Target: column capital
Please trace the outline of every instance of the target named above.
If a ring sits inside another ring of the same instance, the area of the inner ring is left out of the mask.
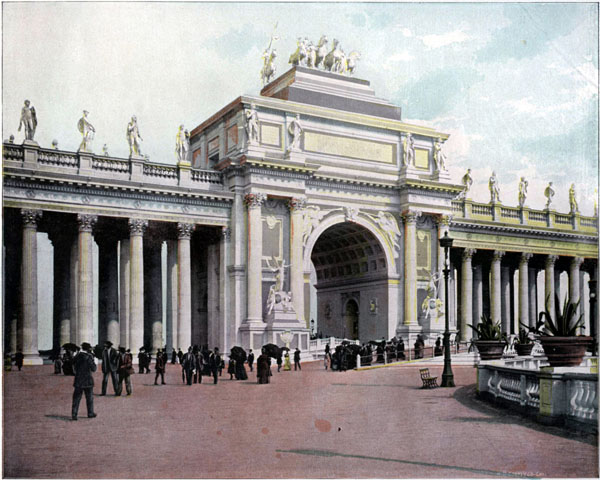
[[[221,237],[224,242],[229,242],[231,238],[231,234],[232,234],[231,228],[227,227],[224,227],[222,228]]]
[[[462,254],[462,257],[463,261],[469,261],[471,260],[473,256],[477,251],[476,249],[471,249],[465,248]]]
[[[148,225],[148,221],[144,219],[130,218],[128,221],[128,225],[130,233],[130,236],[143,236],[144,233]]]
[[[78,232],[90,232],[91,234],[93,228],[97,222],[98,218],[97,215],[79,214],[77,216]]]
[[[546,258],[545,263],[546,267],[553,267],[555,263],[558,259],[559,257],[556,255],[548,255]]]
[[[521,253],[520,257],[519,258],[519,265],[527,265],[530,259],[532,258],[533,254],[531,253]]]
[[[291,213],[299,212],[305,209],[307,201],[307,198],[303,196],[299,197],[292,197],[292,198],[288,200],[287,205]]]
[[[570,266],[579,269],[584,260],[582,257],[574,257],[571,261]]]
[[[405,211],[402,216],[406,224],[416,224],[418,218],[422,215],[422,211]]]
[[[505,254],[507,252],[503,251],[497,250],[493,252],[493,261],[499,262]]]
[[[36,228],[42,216],[42,210],[25,209],[21,209],[21,215],[24,228]]]
[[[450,215],[441,215],[435,218],[435,220],[439,228],[440,227],[448,227],[453,217]]]
[[[177,230],[177,236],[178,240],[185,239],[190,239],[193,232],[195,228],[195,224],[186,223],[178,222],[176,226]]]
[[[251,193],[244,196],[244,203],[248,209],[256,208],[260,208],[266,199],[266,195],[263,193]]]

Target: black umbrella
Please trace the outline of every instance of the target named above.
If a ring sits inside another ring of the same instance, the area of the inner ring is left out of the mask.
[[[233,348],[232,346],[230,353],[230,357],[236,360],[239,360],[244,361],[246,357],[246,353],[244,349],[243,348],[238,346],[234,346]]]
[[[76,351],[80,348],[75,344],[69,342],[62,345],[62,348],[68,351]]]
[[[270,343],[263,346],[262,349],[266,355],[272,358],[280,358],[281,356],[281,352],[282,352],[281,348],[274,344]]]
[[[96,358],[100,359],[102,358],[102,354],[104,347],[98,344],[96,344],[93,348],[93,353]]]

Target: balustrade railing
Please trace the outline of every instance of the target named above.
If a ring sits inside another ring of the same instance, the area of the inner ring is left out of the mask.
[[[492,216],[492,207],[488,205],[474,204],[472,204],[472,212],[474,215],[491,216]]]
[[[79,160],[77,154],[65,152],[51,151],[43,150],[39,150],[37,159],[38,163],[48,165],[54,166],[77,167],[79,164]]]
[[[547,214],[544,212],[529,211],[529,215],[528,216],[530,221],[542,222],[546,223],[547,221]]]
[[[559,214],[555,214],[554,219],[556,224],[559,224],[568,225],[572,224],[572,217],[569,215]]]
[[[105,171],[111,171],[116,172],[125,173],[130,171],[130,166],[128,161],[124,160],[108,159],[109,158],[94,157],[92,161],[92,168]]]
[[[192,181],[196,182],[207,183],[218,184],[222,183],[222,176],[221,172],[217,172],[210,170],[199,170],[193,169],[195,170],[191,170],[191,177]]]
[[[3,147],[3,156],[6,160],[21,161],[23,160],[24,154],[23,150],[21,148],[4,144]]]
[[[520,214],[519,210],[515,208],[505,207],[501,207],[501,216],[507,218],[511,218],[518,219],[520,218]]]
[[[153,176],[165,178],[178,178],[178,172],[177,167],[173,166],[160,165],[156,164],[144,164],[143,169],[143,174],[146,176]]]

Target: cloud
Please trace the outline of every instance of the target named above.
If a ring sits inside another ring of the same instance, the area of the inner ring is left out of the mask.
[[[438,48],[456,43],[461,43],[471,38],[461,30],[456,30],[443,34],[432,34],[420,37],[424,45],[428,47],[433,49]]]

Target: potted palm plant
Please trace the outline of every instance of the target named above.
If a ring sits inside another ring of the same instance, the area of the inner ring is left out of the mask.
[[[551,367],[568,366],[576,366],[580,365],[587,349],[593,340],[590,336],[577,335],[578,329],[583,328],[583,314],[578,314],[579,301],[573,304],[567,296],[561,310],[560,302],[557,296],[555,304],[554,318],[546,304],[546,311],[540,312],[539,319],[544,321],[544,327],[541,333],[540,340]]]
[[[500,322],[495,323],[488,317],[485,314],[481,316],[481,322],[474,326],[469,324],[468,326],[473,329],[478,338],[473,341],[480,355],[481,360],[491,360],[500,359],[506,346],[506,335],[501,332]]]
[[[526,356],[531,355],[532,350],[534,346],[533,336],[539,337],[541,327],[544,325],[544,321],[539,319],[535,326],[529,326],[520,321],[520,323],[523,328],[520,328],[518,336],[514,345],[516,351],[519,356]]]

